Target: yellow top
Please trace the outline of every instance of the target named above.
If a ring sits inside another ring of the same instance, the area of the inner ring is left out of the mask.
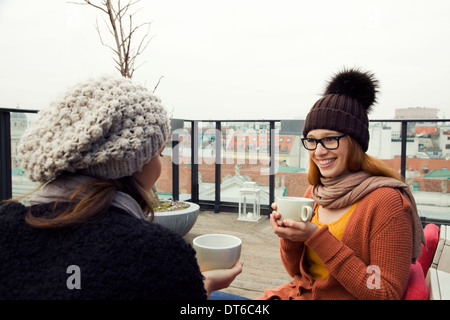
[[[314,280],[324,279],[328,277],[328,271],[324,264],[315,252],[307,246],[306,251],[306,261],[309,265],[309,272]],[[357,202],[352,205],[352,206],[349,210],[342,215],[339,219],[329,224],[328,225],[329,230],[336,238],[340,240],[342,236],[345,226],[356,206]],[[316,208],[316,213],[312,218],[311,222],[316,224],[320,228],[325,225],[318,220],[318,213],[317,215],[318,205]]]

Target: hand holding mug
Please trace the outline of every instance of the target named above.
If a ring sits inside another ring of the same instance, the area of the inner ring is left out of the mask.
[[[280,218],[281,220],[290,219],[296,221],[301,221],[306,222],[310,221],[313,215],[313,209],[314,201],[313,199],[297,197],[277,197],[276,203],[277,207],[277,211],[281,214]]]
[[[307,209],[305,210],[301,209],[306,205],[301,205],[293,201],[297,208],[292,215],[285,214],[281,211],[286,209],[283,205],[281,210],[278,202],[281,198],[277,198],[277,203],[272,203],[273,212],[270,216],[270,223],[275,233],[281,238],[297,242],[303,242],[307,240],[319,229],[316,224],[309,222],[312,216],[312,210],[314,202],[312,199],[305,199],[311,201],[305,201],[307,207],[311,208],[311,211]],[[296,198],[301,202],[306,198]],[[304,218],[307,221],[303,221]]]

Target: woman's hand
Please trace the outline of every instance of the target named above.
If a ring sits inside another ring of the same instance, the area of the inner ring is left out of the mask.
[[[210,270],[202,272],[203,276],[205,277],[204,284],[208,297],[212,291],[223,289],[228,287],[236,277],[238,275],[242,272],[243,263],[239,260],[232,268],[228,269],[220,269]]]
[[[288,219],[282,220],[280,219],[281,215],[277,210],[276,212],[277,207],[276,203],[272,203],[272,207],[274,210],[270,216],[270,223],[275,234],[281,238],[297,242],[303,242],[307,240],[319,229],[317,225],[313,223],[309,222],[299,222]]]

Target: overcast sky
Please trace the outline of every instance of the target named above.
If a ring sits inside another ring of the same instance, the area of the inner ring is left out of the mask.
[[[162,75],[163,79],[155,92],[175,118],[196,119],[277,119],[304,118],[323,90],[326,82],[332,74],[344,67],[358,67],[375,72],[381,86],[378,102],[369,118],[374,119],[393,119],[395,108],[422,107],[438,108],[440,117],[450,118],[450,0],[379,0],[375,1],[349,0],[188,0],[142,0],[138,5],[141,9],[135,16],[135,22],[152,21],[150,33],[154,37],[137,64],[145,62],[135,73],[135,79],[153,89]],[[47,105],[69,86],[84,79],[104,73],[116,73],[111,50],[101,45],[95,27],[96,17],[101,24],[102,12],[90,7],[74,5],[62,0],[0,0],[0,106],[39,109]]]

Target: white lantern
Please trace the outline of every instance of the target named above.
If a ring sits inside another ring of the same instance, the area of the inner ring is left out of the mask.
[[[256,182],[244,182],[244,188],[240,189],[239,206],[239,215],[238,220],[245,221],[250,221],[257,222],[260,218],[260,189],[256,188]]]

